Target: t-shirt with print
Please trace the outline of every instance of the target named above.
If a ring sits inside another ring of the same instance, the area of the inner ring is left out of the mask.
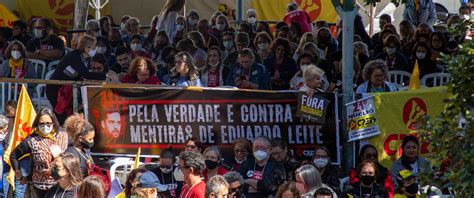
[[[215,87],[219,86],[219,72],[217,71],[213,72],[209,71],[208,76],[208,85],[206,86],[211,87]]]
[[[64,51],[65,48],[64,43],[60,38],[54,35],[50,35],[48,40],[44,41],[42,41],[38,38],[34,38],[30,40],[27,44],[26,48],[28,52],[35,52],[36,50],[43,49],[58,49],[62,51]]]

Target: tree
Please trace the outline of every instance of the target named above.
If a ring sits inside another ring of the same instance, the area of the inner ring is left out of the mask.
[[[425,185],[435,185],[442,188],[451,187],[456,194],[455,197],[474,197],[474,176],[473,172],[474,168],[474,137],[473,122],[474,102],[474,42],[471,40],[465,40],[459,47],[459,53],[452,55],[447,55],[442,57],[443,62],[448,65],[448,70],[452,77],[447,87],[452,96],[445,101],[446,105],[444,111],[437,117],[433,119],[427,118],[420,137],[425,141],[429,141],[433,151],[427,158],[433,163],[434,175],[426,175],[422,176],[422,180]],[[467,21],[460,25],[458,29],[452,31],[455,37],[460,38],[464,38],[466,31],[471,29],[472,23]]]

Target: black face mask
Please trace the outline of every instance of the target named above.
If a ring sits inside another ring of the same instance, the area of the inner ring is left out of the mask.
[[[405,187],[405,192],[406,192],[413,195],[417,193],[419,189],[419,187],[417,183],[414,183],[409,186]]]
[[[375,180],[375,176],[361,176],[361,182],[365,185],[371,185]]]
[[[90,149],[94,146],[94,142],[89,143],[91,142],[80,142],[82,147],[86,149]]]
[[[53,179],[57,181],[57,180],[61,179],[61,176],[59,174],[59,169],[58,171],[57,167],[54,166],[51,170],[51,175],[53,178]]]
[[[214,169],[218,166],[218,162],[217,162],[210,160],[205,160],[206,167],[209,169]]]

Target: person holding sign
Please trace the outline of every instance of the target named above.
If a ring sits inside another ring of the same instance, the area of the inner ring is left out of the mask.
[[[248,158],[240,167],[239,172],[244,178],[244,185],[243,192],[247,198],[252,198],[274,196],[277,191],[278,187],[285,181],[286,177],[285,170],[282,164],[277,162],[270,157],[271,146],[271,142],[267,137],[263,136],[259,136],[254,139],[253,146],[253,154],[255,159]]]
[[[386,92],[395,92],[399,90],[396,85],[390,82],[386,81],[388,74],[388,68],[385,62],[381,60],[375,60],[367,63],[363,70],[363,77],[366,81],[357,87],[356,93],[363,93]]]
[[[307,66],[303,73],[303,77],[305,81],[305,83],[303,87],[298,91],[302,91],[305,92],[310,96],[311,96],[316,92],[324,92],[322,91],[323,85],[322,76],[324,75],[324,71],[313,64]]]

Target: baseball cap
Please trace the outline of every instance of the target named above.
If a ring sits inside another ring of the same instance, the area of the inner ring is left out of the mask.
[[[143,173],[142,173],[139,178],[139,182],[138,187],[145,188],[157,188],[160,192],[165,191],[169,188],[167,187],[169,186],[161,184],[157,177],[153,172],[147,171]]]

